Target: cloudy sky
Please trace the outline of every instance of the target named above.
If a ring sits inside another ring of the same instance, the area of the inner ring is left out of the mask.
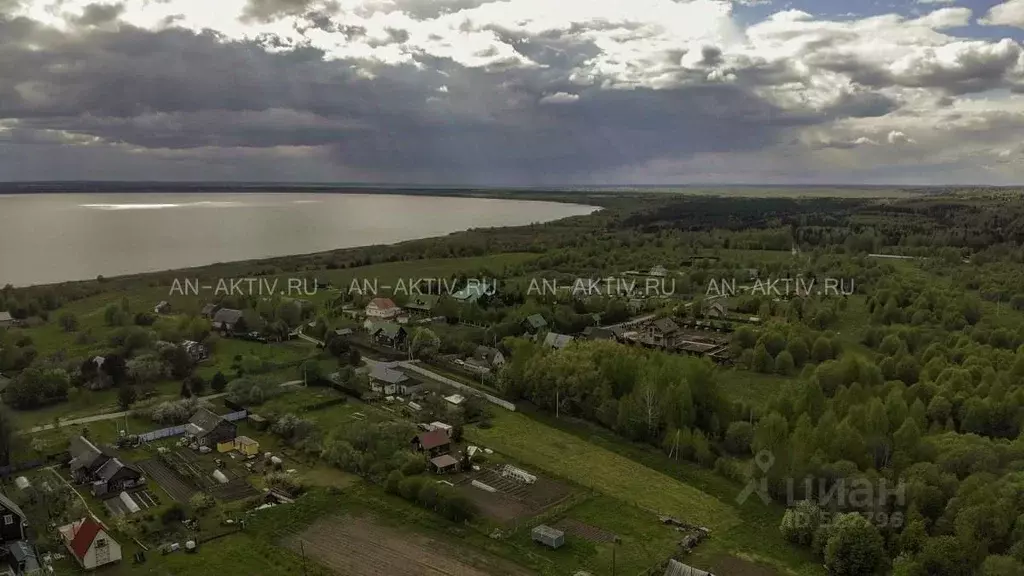
[[[726,183],[1019,183],[1024,175],[1024,0],[129,0],[98,3],[87,0],[0,0],[0,180],[81,179],[342,181],[516,185]]]

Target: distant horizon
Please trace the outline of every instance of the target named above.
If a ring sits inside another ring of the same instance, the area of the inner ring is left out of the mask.
[[[22,189],[26,192],[61,192],[57,190],[24,190],[28,188],[44,186],[92,186],[111,185],[120,187],[149,186],[171,187],[176,186],[220,186],[237,188],[244,187],[266,187],[271,188],[302,187],[335,189],[344,188],[391,190],[420,189],[443,190],[479,190],[564,191],[658,189],[722,189],[735,188],[772,189],[795,188],[811,189],[819,188],[874,189],[911,188],[940,189],[972,187],[992,189],[1023,188],[1024,184],[992,184],[970,183],[930,184],[897,183],[885,184],[863,184],[838,182],[818,183],[731,183],[619,184],[596,185],[590,184],[572,184],[545,186],[506,185],[498,184],[477,185],[460,183],[430,184],[396,182],[390,183],[353,181],[330,182],[326,181],[258,181],[204,180],[114,180],[46,180],[0,181],[0,194],[13,193],[6,188]],[[136,193],[166,192],[166,190],[122,190],[117,191]],[[94,191],[98,193],[109,191]]]

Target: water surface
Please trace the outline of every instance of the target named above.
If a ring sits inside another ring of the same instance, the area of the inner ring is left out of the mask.
[[[471,228],[524,225],[591,213],[597,208],[560,203],[478,198],[339,194],[44,194],[0,195],[0,285],[21,286],[181,268],[257,258],[311,253],[341,248],[390,243],[442,235]]]

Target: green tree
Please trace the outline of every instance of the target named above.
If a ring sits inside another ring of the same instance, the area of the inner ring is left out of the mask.
[[[218,371],[211,380],[211,388],[215,393],[219,393],[223,392],[226,388],[228,383],[227,379],[222,372]]]
[[[1012,557],[1006,556],[993,555],[986,558],[981,567],[980,576],[1019,576],[1024,575],[1024,564]]]
[[[780,526],[780,530],[784,538],[790,542],[805,546],[811,546],[814,535],[818,530],[822,520],[822,514],[818,505],[813,502],[804,500],[799,502],[793,507],[787,509]]]
[[[63,330],[68,333],[75,332],[79,326],[79,322],[77,316],[70,312],[64,311],[59,318],[59,323]]]
[[[123,383],[119,386],[118,393],[118,403],[122,411],[126,411],[130,409],[131,405],[136,401],[137,397],[136,389],[131,385],[127,383]]]
[[[781,375],[789,375],[793,373],[796,365],[793,357],[788,350],[782,350],[775,360],[775,372]]]
[[[865,576],[875,574],[882,568],[885,555],[884,541],[877,528],[857,512],[837,516],[829,532],[829,536],[825,548],[825,565],[831,576]]]
[[[786,349],[793,359],[796,366],[801,367],[807,362],[810,357],[810,351],[805,340],[801,337],[794,337],[789,340]]]
[[[753,439],[753,427],[749,422],[743,421],[738,421],[730,424],[725,435],[725,446],[728,451],[735,455],[749,455],[751,450],[751,446]]]
[[[753,366],[756,371],[763,373],[771,373],[774,369],[774,360],[769,354],[764,344],[760,343],[754,348]]]
[[[833,358],[832,352],[832,346],[826,338],[822,336],[816,339],[812,347],[811,356],[814,361],[818,363],[824,362]]]

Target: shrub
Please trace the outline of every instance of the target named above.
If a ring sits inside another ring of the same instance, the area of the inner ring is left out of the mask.
[[[179,503],[174,503],[166,510],[161,515],[161,522],[165,525],[169,525],[178,522],[182,522],[187,516],[187,512],[184,507]]]

